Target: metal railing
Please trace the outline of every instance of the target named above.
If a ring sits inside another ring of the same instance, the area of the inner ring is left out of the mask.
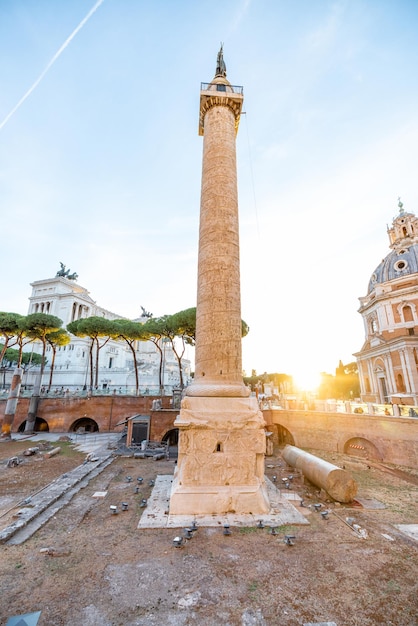
[[[68,398],[77,397],[79,398],[97,396],[136,396],[135,386],[121,387],[102,389],[92,389],[94,390],[75,388],[56,389],[52,388],[50,391],[40,391],[39,396],[42,398]],[[138,396],[161,396],[161,391],[159,386],[154,385],[146,388],[143,387],[138,390]],[[26,389],[21,389],[19,397],[31,397],[33,394],[33,388],[28,386]],[[9,388],[4,389],[0,389],[0,399],[7,399],[9,392]],[[165,392],[163,395],[172,395]]]
[[[228,93],[228,91],[232,90],[232,92],[236,94],[243,95],[243,86],[229,85],[225,85],[217,83],[205,83],[201,82],[201,91],[211,91],[215,89],[210,89],[216,86],[216,92],[219,91]],[[219,87],[225,87],[225,89],[219,89]]]
[[[259,402],[261,411],[270,409],[277,410],[285,410],[306,411],[363,415],[418,418],[418,406],[394,404],[382,404],[332,400],[316,400],[307,402],[302,400],[290,400],[264,399]]]

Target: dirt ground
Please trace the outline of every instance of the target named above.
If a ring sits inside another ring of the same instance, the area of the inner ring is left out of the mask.
[[[278,528],[275,536],[266,528],[232,528],[231,536],[225,536],[222,528],[199,528],[183,548],[174,548],[173,539],[180,532],[167,529],[136,529],[142,510],[139,503],[151,493],[149,481],[158,475],[174,473],[174,461],[126,458],[119,457],[77,494],[70,503],[22,545],[0,545],[0,625],[5,624],[9,616],[41,611],[39,626],[219,626],[300,626],[307,623],[334,622],[339,626],[418,626],[418,542],[399,531],[395,524],[418,524],[418,471],[405,468],[390,468],[405,471],[411,482],[362,460],[335,454],[315,454],[349,470],[359,485],[358,498],[364,503],[349,506],[326,502],[315,489],[296,475],[291,488],[304,498],[305,507],[301,508],[310,525]],[[16,513],[23,500],[62,474],[83,462],[85,455],[75,452],[71,444],[64,444],[60,454],[46,460],[40,453],[27,457],[17,467],[7,468],[5,461],[33,444],[21,441],[0,443],[0,528],[4,528]],[[282,461],[279,449],[266,459],[266,476],[277,475],[279,483],[290,471]],[[346,522],[347,517],[353,518],[368,536],[362,539]],[[128,502],[128,510],[112,516],[109,506]],[[319,503],[330,512],[326,520],[312,506]],[[295,535],[294,546],[286,545],[284,534]],[[144,478],[139,493],[135,493],[138,475]],[[92,497],[96,491],[107,491],[105,498]]]

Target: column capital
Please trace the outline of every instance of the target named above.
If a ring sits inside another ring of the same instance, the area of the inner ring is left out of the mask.
[[[231,85],[224,77],[222,80],[215,78],[212,83],[202,83],[200,97],[199,124],[199,135],[204,135],[204,119],[207,111],[216,106],[224,106],[229,108],[232,112],[235,118],[235,131],[237,134],[243,102],[243,87]]]

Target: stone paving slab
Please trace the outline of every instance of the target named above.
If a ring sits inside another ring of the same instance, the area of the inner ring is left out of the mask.
[[[397,528],[403,533],[415,540],[418,541],[418,524],[399,524],[394,526]]]
[[[105,469],[113,460],[112,454],[109,450],[96,462],[85,463],[62,475],[48,485],[44,489],[27,499],[26,505],[18,509],[18,518],[0,531],[0,543],[21,543],[42,526],[48,519],[69,502],[72,497],[78,492],[83,484],[84,479],[90,479]],[[27,528],[28,532],[23,533],[24,536],[18,538],[17,534]]]
[[[386,505],[383,503],[377,500],[372,498],[368,498],[360,497],[356,496],[355,500],[360,503],[363,507],[363,508],[373,510],[386,509]]]
[[[87,433],[83,434],[75,433],[61,433],[41,432],[29,435],[22,433],[13,433],[12,439],[17,441],[26,440],[33,442],[45,441],[54,442],[59,442],[60,437],[68,437],[77,449],[81,452],[89,453],[96,452],[102,448],[106,448],[110,444],[116,445],[122,435],[119,433]]]
[[[233,514],[221,515],[204,515],[186,516],[169,514],[169,504],[173,475],[158,475],[154,487],[138,524],[138,529],[151,528],[183,528],[189,526],[193,520],[200,526],[209,527],[216,527],[228,524],[232,527],[245,527],[252,526],[261,520],[266,526],[303,525],[309,524],[305,516],[296,509],[289,499],[281,497],[280,492],[269,479],[265,478],[271,508],[267,514],[261,515],[246,514],[242,515]],[[298,498],[291,498],[296,502]]]

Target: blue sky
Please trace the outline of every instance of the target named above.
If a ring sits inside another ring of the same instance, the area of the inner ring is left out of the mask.
[[[61,261],[80,275],[78,281],[100,305],[127,317],[138,317],[141,305],[156,316],[195,306],[202,139],[198,135],[199,83],[212,80],[221,40],[230,83],[244,86],[244,110],[237,139],[241,245],[242,316],[251,328],[243,343],[243,365],[247,372],[287,372],[306,384],[321,371],[333,373],[339,359],[348,364],[365,339],[358,298],[365,295],[370,275],[389,250],[386,228],[398,212],[397,199],[401,195],[406,210],[418,213],[416,166],[418,159],[418,3],[414,0],[283,0],[102,0],[0,0],[0,200],[2,212],[1,280],[2,290],[0,309],[26,313],[31,281],[55,276]]]

